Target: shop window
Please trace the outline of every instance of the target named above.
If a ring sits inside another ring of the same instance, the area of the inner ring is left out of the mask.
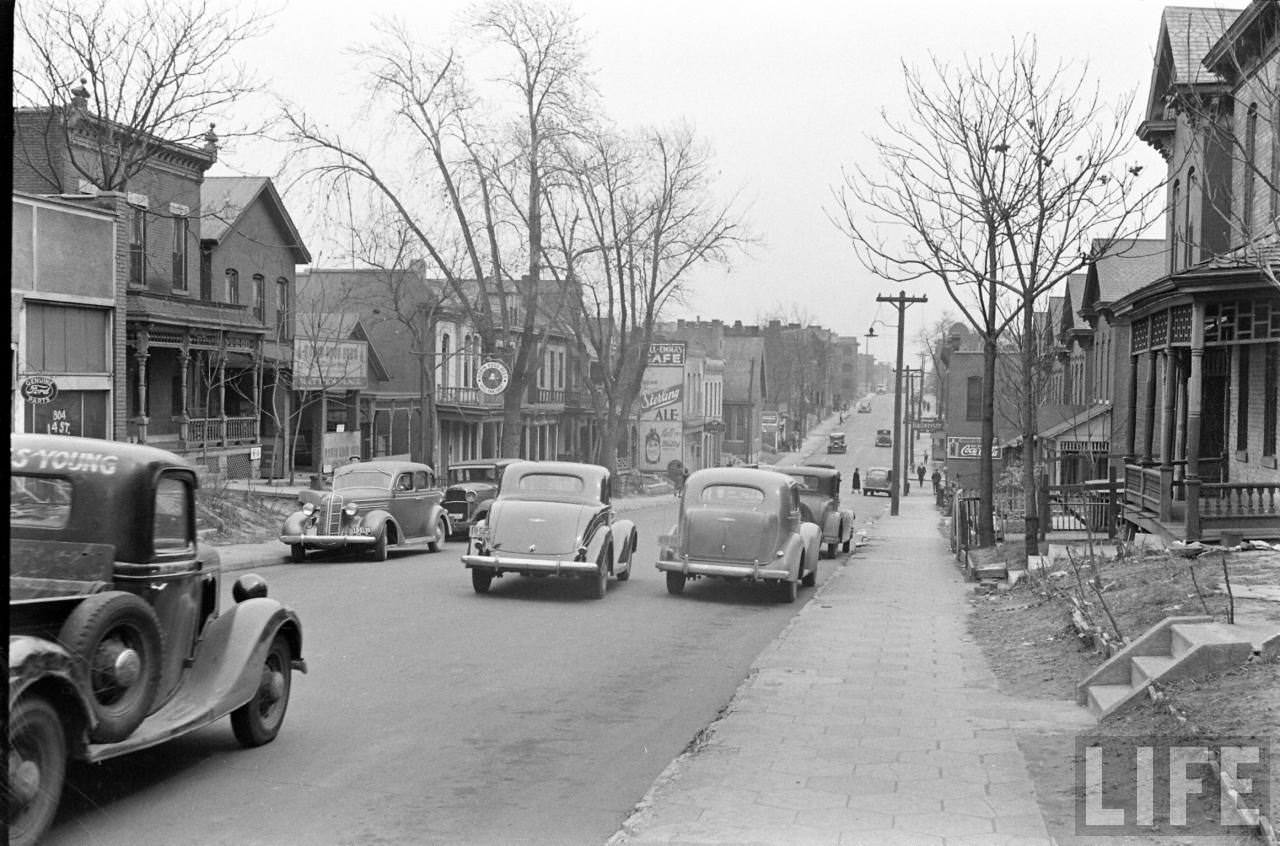
[[[107,361],[107,345],[109,336],[109,311],[97,309],[29,302],[27,306],[27,368],[34,373],[106,373],[110,371]]]

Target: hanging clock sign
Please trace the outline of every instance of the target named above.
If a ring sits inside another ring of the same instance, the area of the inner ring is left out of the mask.
[[[34,405],[43,405],[51,403],[58,395],[58,386],[52,378],[45,376],[29,376],[23,382],[20,389],[23,400]]]
[[[510,376],[509,370],[503,362],[497,360],[484,362],[480,367],[477,373],[477,387],[483,393],[489,395],[498,395],[503,393],[509,384]]]

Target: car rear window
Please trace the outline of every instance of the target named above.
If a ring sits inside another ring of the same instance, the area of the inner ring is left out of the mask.
[[[189,509],[190,496],[188,486],[183,480],[173,477],[162,477],[158,482],[155,495],[154,535],[156,552],[161,552],[185,549],[191,545]]]
[[[520,477],[517,487],[519,491],[536,492],[549,492],[573,494],[582,492],[584,488],[584,481],[580,477],[562,474],[534,473]]]
[[[882,483],[887,482],[888,478],[888,473],[884,471],[873,471],[868,471],[867,480],[869,482]]]
[[[763,491],[757,488],[743,485],[721,485],[709,485],[703,489],[699,497],[701,503],[709,505],[728,505],[738,507],[748,506],[753,507],[763,503],[765,499],[765,495]]]
[[[497,482],[497,469],[493,467],[465,467],[450,469],[448,475],[449,484],[457,484],[467,482]]]
[[[46,529],[60,529],[66,527],[70,518],[72,487],[71,482],[64,479],[13,475],[10,484],[11,492],[10,525]]]

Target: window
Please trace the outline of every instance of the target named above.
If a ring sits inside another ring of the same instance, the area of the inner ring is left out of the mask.
[[[289,298],[289,281],[283,277],[276,279],[276,324],[278,334],[282,337],[289,336],[291,328]]]
[[[451,380],[448,378],[449,370],[451,339],[449,333],[444,333],[441,338],[440,357],[440,366],[441,370],[440,387],[449,387]]]
[[[1249,366],[1252,347],[1247,345],[1237,347],[1238,362],[1237,367],[1237,415],[1236,450],[1245,452],[1248,448],[1249,405]]]
[[[48,529],[62,529],[68,525],[71,509],[72,483],[64,479],[14,475],[10,479],[10,526],[17,526]]]
[[[147,234],[147,208],[134,206],[132,214],[129,251],[130,257],[129,285],[133,287],[142,287],[145,283],[145,261]]]
[[[27,342],[27,355],[26,368],[32,372],[89,374],[110,372],[107,350],[110,336],[110,314],[107,310],[28,302],[26,308]]]
[[[428,475],[425,471],[414,471],[414,485],[416,490],[427,490],[432,487]]]
[[[1169,265],[1169,273],[1176,273],[1179,241],[1179,234],[1176,225],[1180,196],[1180,182],[1176,180],[1172,183],[1169,211],[1168,231],[1170,244]]]
[[[1257,179],[1256,167],[1257,123],[1257,103],[1252,103],[1249,107],[1246,119],[1243,184],[1241,218],[1242,235],[1245,240],[1250,240],[1252,236],[1254,213],[1255,186]]]
[[[1188,172],[1186,198],[1184,213],[1183,237],[1184,241],[1184,256],[1183,267],[1191,267],[1197,259],[1194,231],[1194,223],[1192,215],[1192,207],[1196,184],[1196,170],[1193,166]]]
[[[189,220],[182,216],[173,216],[173,229],[174,239],[172,257],[172,286],[174,291],[184,293],[188,292],[188,250]]]
[[[256,318],[261,321],[264,317],[265,313],[265,280],[262,274],[254,274],[252,278],[253,294],[253,313]]]
[[[1280,350],[1280,344],[1272,343],[1267,345],[1265,355],[1263,419],[1263,455],[1274,458],[1277,452],[1277,428],[1280,409]]]
[[[1277,98],[1273,111],[1271,123],[1271,134],[1272,140],[1271,163],[1269,180],[1271,184],[1270,207],[1271,216],[1273,220],[1280,219],[1280,98]]]
[[[239,276],[238,271],[234,269],[227,269],[225,272],[225,302],[236,305],[240,304]]]
[[[190,531],[191,523],[189,507],[190,498],[188,485],[181,479],[176,477],[162,477],[157,486],[155,498],[154,531],[154,544],[156,553],[184,551],[192,545],[192,539]]]
[[[966,421],[976,421],[982,419],[982,379],[978,376],[967,377],[966,386]]]

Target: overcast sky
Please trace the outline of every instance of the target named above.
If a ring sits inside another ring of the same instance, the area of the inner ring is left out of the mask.
[[[714,149],[724,196],[741,193],[751,225],[765,243],[737,259],[729,273],[707,268],[695,275],[688,304],[668,315],[750,321],[777,309],[809,316],[843,334],[863,335],[874,316],[892,322],[892,309],[875,304],[876,293],[892,293],[901,287],[876,279],[859,265],[847,242],[825,217],[832,186],[840,181],[841,167],[870,157],[865,134],[879,128],[881,110],[902,114],[901,62],[926,63],[931,52],[949,63],[1008,49],[1013,40],[1036,34],[1043,60],[1087,60],[1106,100],[1135,91],[1137,109],[1145,100],[1163,2],[1155,0],[990,0],[897,2],[780,0],[576,0],[607,113],[623,127],[687,121]],[[322,96],[326,113],[336,114],[346,107],[353,74],[342,48],[369,37],[371,24],[380,15],[399,15],[426,38],[444,37],[463,1],[293,0],[276,15],[273,33],[254,44],[253,60],[272,89],[309,108]],[[214,174],[276,172],[273,161],[258,161],[246,144],[227,148]],[[949,305],[942,287],[922,284],[908,293],[925,293],[931,302],[909,309],[909,335],[924,321],[935,322]],[[1135,151],[1152,173],[1162,171],[1162,161],[1142,144]],[[319,236],[289,203],[308,243]],[[876,357],[889,358],[888,343],[880,342]]]

